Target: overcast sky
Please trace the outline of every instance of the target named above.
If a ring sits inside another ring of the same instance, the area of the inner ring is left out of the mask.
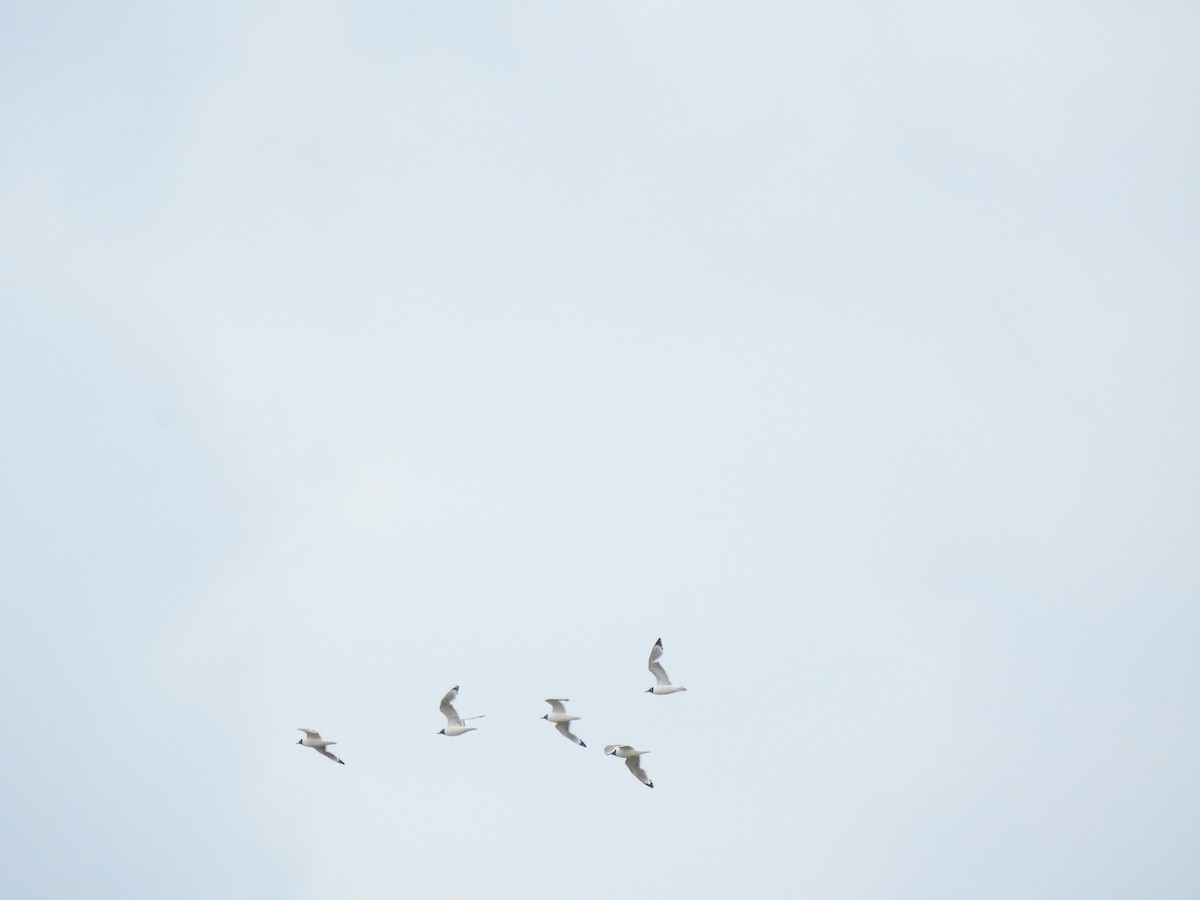
[[[1196,897],[1200,892],[1200,556],[1200,107],[1200,8],[1193,3],[261,3],[6,3],[0,33],[0,714],[8,749],[0,789],[0,875],[11,897],[818,898]],[[477,732],[447,740],[436,703],[456,683],[463,715],[486,713]],[[647,652],[661,635],[667,669],[687,694],[648,696]],[[569,697],[583,751],[541,721],[545,697]],[[648,749],[649,791],[601,747],[620,741]],[[296,744],[300,725],[337,740],[343,768]]]

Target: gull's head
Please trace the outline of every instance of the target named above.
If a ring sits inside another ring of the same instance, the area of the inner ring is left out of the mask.
[[[644,692],[650,693],[653,693],[654,691],[653,687],[649,688]]]
[[[299,739],[297,743],[299,744],[303,744],[303,739]]]
[[[445,729],[443,729],[439,731],[438,734],[444,735],[445,733]]]
[[[545,714],[541,717],[540,718],[544,720],[548,719],[548,714]]]

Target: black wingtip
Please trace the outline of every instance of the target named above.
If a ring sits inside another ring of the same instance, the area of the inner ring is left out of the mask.
[[[586,748],[587,744],[582,741],[579,742],[581,747]]]
[[[646,783],[646,786],[650,788],[653,788],[654,786],[655,785],[651,782],[652,783]]]
[[[656,640],[656,646],[657,646],[661,648],[663,646],[661,637]]]
[[[345,765],[344,761],[338,760],[339,764]]]

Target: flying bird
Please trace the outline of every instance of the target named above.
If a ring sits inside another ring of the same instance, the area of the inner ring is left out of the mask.
[[[648,669],[656,677],[656,684],[645,691],[657,695],[665,695],[688,690],[684,686],[672,684],[662,664],[658,661],[663,652],[663,644],[660,637],[651,649],[648,664]]]
[[[336,744],[338,742],[322,739],[319,733],[315,730],[304,728],[297,728],[297,730],[304,732],[306,736],[297,742],[298,744],[315,750],[322,755],[340,764],[345,764],[340,758],[325,749],[328,746]]]
[[[586,748],[586,744],[577,736],[570,731],[570,721],[579,720],[579,716],[568,714],[563,704],[571,701],[564,699],[548,699],[544,701],[551,705],[552,711],[540,717],[554,724],[559,733],[579,746]]]
[[[439,709],[447,718],[447,726],[437,733],[449,736],[456,736],[478,729],[464,725],[464,718],[459,716],[452,703],[457,697],[459,690],[459,686],[455,686],[442,698]],[[485,716],[479,716],[467,717],[467,720],[481,718]]]
[[[641,756],[651,751],[645,750],[640,750],[628,745],[609,745],[604,748],[605,755],[613,755],[619,758],[624,758],[627,766],[631,773],[641,782],[651,788],[655,787],[647,774],[641,767],[639,763]]]

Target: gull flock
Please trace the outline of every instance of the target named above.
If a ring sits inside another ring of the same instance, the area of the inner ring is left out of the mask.
[[[460,687],[456,685],[450,689],[440,701],[439,708],[448,723],[438,734],[453,737],[477,730],[476,726],[467,726],[464,722],[484,718],[483,715],[462,717],[453,705],[458,696]],[[659,659],[663,653],[663,644],[660,637],[652,647],[649,655],[648,668],[655,678],[655,684],[645,691],[658,696],[687,691],[686,687],[672,683]],[[624,760],[629,771],[644,785],[653,789],[654,784],[641,765],[641,757],[651,752],[628,744],[611,744],[604,748],[604,754]],[[550,698],[544,701],[550,705],[551,711],[541,717],[554,725],[556,730],[574,744],[586,748],[586,743],[570,730],[571,723],[582,717],[566,712],[564,704],[571,701],[561,698]],[[334,762],[345,765],[341,759],[326,748],[338,742],[323,739],[318,731],[308,728],[297,728],[306,735],[297,744],[314,750]]]

